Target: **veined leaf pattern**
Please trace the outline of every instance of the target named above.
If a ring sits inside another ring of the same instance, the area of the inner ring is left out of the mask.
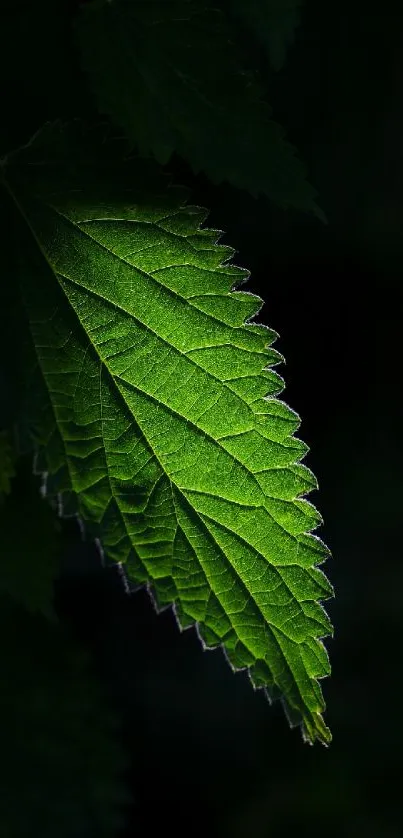
[[[305,740],[330,742],[330,733],[321,716],[325,707],[318,679],[329,674],[329,660],[321,639],[333,630],[321,603],[333,590],[319,566],[330,552],[313,532],[322,519],[304,496],[318,485],[311,471],[300,463],[308,447],[294,436],[301,420],[278,396],[284,383],[274,368],[283,358],[272,346],[277,334],[261,323],[251,322],[261,309],[261,298],[239,289],[250,273],[230,262],[235,250],[217,243],[221,231],[202,228],[208,211],[186,203],[187,191],[171,185],[150,159],[132,158],[119,165],[98,157],[87,136],[79,164],[73,150],[75,133],[56,123],[41,131],[25,149],[10,156],[3,166],[3,178],[36,247],[21,269],[21,285],[39,365],[48,394],[42,407],[46,421],[39,454],[62,503],[70,501],[110,559],[121,564],[131,586],[147,584],[159,608],[173,605],[180,627],[195,625],[205,647],[222,646],[233,669],[247,669],[254,687],[263,687],[269,698],[281,697],[291,724],[301,724]]]

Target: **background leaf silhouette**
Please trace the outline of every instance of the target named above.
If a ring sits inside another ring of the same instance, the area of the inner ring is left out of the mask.
[[[166,164],[174,150],[190,163],[195,173],[204,170],[214,184],[226,181],[255,195],[264,194],[283,208],[292,207],[315,214],[323,221],[327,220],[315,201],[316,192],[306,180],[306,169],[285,137],[285,130],[271,119],[271,109],[266,101],[258,73],[243,67],[242,48],[229,21],[219,8],[199,0],[177,0],[167,3],[162,0],[114,0],[114,3],[98,2],[83,7],[77,21],[76,31],[83,64],[101,112],[108,114],[123,128],[142,154],[152,153],[161,164]]]
[[[15,474],[15,464],[16,454],[13,446],[10,432],[2,431],[0,433],[0,506],[6,495],[10,494],[11,488],[11,479]]]
[[[50,838],[57,832],[60,838],[94,835],[110,838],[127,822],[124,810],[132,798],[122,778],[130,763],[127,753],[115,737],[120,727],[118,718],[107,705],[106,698],[91,669],[91,658],[57,622],[51,623],[41,614],[34,615],[2,591],[0,595],[0,651],[3,679],[0,701],[1,718],[8,721],[2,727],[2,755],[0,773],[0,834],[12,838],[35,833]]]
[[[12,491],[0,505],[0,526],[2,545],[0,557],[0,591],[13,599],[34,614],[39,612],[54,622],[56,618],[53,608],[53,584],[58,572],[57,554],[60,549],[60,525],[53,511],[47,502],[40,495],[38,478],[32,475],[27,479],[27,459],[30,472],[32,469],[32,458],[18,460],[18,468],[13,480]]]
[[[249,27],[255,36],[257,41],[261,43],[266,47],[272,68],[277,72],[283,68],[287,54],[287,49],[293,44],[296,30],[300,23],[302,0],[249,0],[245,2],[241,0],[229,0],[230,7],[244,24]]]

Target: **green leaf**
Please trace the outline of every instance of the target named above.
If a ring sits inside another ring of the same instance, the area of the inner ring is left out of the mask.
[[[201,227],[207,211],[186,203],[187,190],[171,186],[151,161],[135,157],[117,166],[117,156],[98,155],[91,138],[55,125],[47,128],[24,150],[7,159],[3,178],[38,246],[30,251],[29,239],[18,251],[30,257],[22,269],[21,282],[34,346],[48,394],[41,405],[43,419],[39,460],[63,506],[75,508],[110,560],[121,563],[132,586],[147,583],[159,609],[172,604],[181,628],[196,624],[204,647],[222,646],[233,669],[247,669],[254,687],[264,687],[269,698],[282,697],[291,724],[301,724],[306,741],[331,741],[321,714],[325,707],[318,679],[330,674],[327,653],[320,639],[333,630],[320,601],[332,595],[332,588],[318,566],[330,552],[313,532],[322,518],[303,496],[318,485],[313,475],[301,462],[308,447],[293,435],[301,420],[278,396],[284,383],[273,367],[283,359],[271,346],[277,334],[262,324],[251,322],[261,308],[262,298],[238,289],[250,274],[229,262],[235,250],[216,244],[222,232]]]
[[[77,41],[81,52],[83,67],[88,75],[101,112],[111,116],[144,155],[152,153],[161,164],[166,164],[174,150],[190,163],[195,173],[204,170],[215,185],[225,180],[257,197],[261,192],[283,208],[292,207],[315,214],[326,223],[326,217],[314,201],[317,193],[307,182],[305,165],[297,158],[295,148],[286,141],[284,129],[271,119],[271,109],[264,100],[265,93],[255,72],[246,70],[242,65],[242,46],[236,43],[236,36],[228,19],[206,0],[178,0],[168,3],[163,0],[115,0],[87,4],[81,9],[76,26]]]
[[[242,0],[230,0],[230,5],[243,24],[249,27],[258,41],[266,47],[272,68],[277,72],[283,68],[286,58],[287,48],[293,44],[296,30],[300,24],[302,0],[250,0],[246,3]]]

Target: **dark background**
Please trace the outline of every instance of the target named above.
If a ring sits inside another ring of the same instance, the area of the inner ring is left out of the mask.
[[[286,356],[284,399],[303,417],[299,435],[312,447],[305,461],[319,479],[320,492],[310,495],[325,519],[320,533],[334,554],[324,567],[336,590],[336,599],[326,603],[336,634],[327,644],[333,667],[332,677],[322,683],[327,704],[326,720],[334,736],[330,748],[304,746],[298,729],[290,731],[281,706],[269,706],[261,693],[254,693],[244,673],[233,675],[221,652],[203,652],[193,628],[180,635],[171,609],[157,616],[145,590],[127,597],[114,569],[102,567],[95,547],[82,542],[76,521],[62,521],[53,556],[61,568],[55,588],[55,608],[62,623],[92,655],[94,673],[103,685],[109,704],[121,721],[120,738],[130,760],[124,777],[130,793],[125,836],[165,830],[177,835],[268,838],[296,833],[314,838],[398,838],[403,835],[401,796],[401,757],[403,738],[401,719],[401,638],[403,626],[401,524],[401,408],[396,406],[401,385],[401,308],[403,139],[402,82],[403,12],[393,11],[390,0],[371,10],[365,2],[306,0],[302,22],[283,71],[272,73],[264,53],[245,35],[245,50],[263,75],[273,113],[308,166],[309,179],[319,192],[318,202],[330,221],[328,226],[300,212],[283,211],[225,185],[213,187],[203,175],[195,177],[184,162],[174,157],[165,168],[193,189],[192,202],[211,208],[207,225],[227,231],[221,242],[238,248],[234,262],[252,271],[247,288],[266,301],[258,319],[280,332],[276,348]],[[69,39],[69,24],[77,3],[61,3],[56,30],[50,36],[47,2],[39,10],[18,1],[9,9],[21,8],[19,40],[3,49],[2,154],[25,141],[48,118],[89,114],[84,85]],[[23,463],[15,483],[14,508],[36,510],[38,478],[30,478],[31,461]],[[96,835],[76,828],[70,835]]]

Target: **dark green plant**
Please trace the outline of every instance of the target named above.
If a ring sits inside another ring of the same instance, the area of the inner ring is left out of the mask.
[[[273,368],[284,359],[272,346],[278,334],[254,320],[263,304],[261,298],[240,289],[250,272],[231,263],[234,249],[217,244],[222,231],[202,227],[208,212],[189,203],[189,190],[174,184],[163,168],[175,152],[216,184],[225,181],[254,195],[262,194],[282,208],[293,207],[325,219],[306,180],[305,169],[271,115],[258,74],[244,66],[240,35],[231,15],[204,0],[96,0],[74,11],[71,36],[88,85],[88,108],[94,118],[73,119],[52,101],[51,119],[13,148],[4,140],[0,172],[2,211],[9,224],[4,246],[14,284],[5,290],[12,332],[20,337],[14,372],[24,382],[4,427],[17,441],[17,452],[35,452],[35,472],[43,475],[42,491],[63,514],[76,514],[109,559],[122,565],[130,589],[146,584],[159,609],[172,604],[181,629],[194,624],[205,647],[222,647],[233,669],[247,669],[253,685],[264,689],[269,699],[281,698],[291,724],[301,724],[304,740],[328,743],[331,737],[322,717],[324,703],[318,679],[330,674],[327,654],[321,639],[333,630],[321,603],[333,590],[319,567],[330,551],[314,533],[322,518],[304,496],[318,485],[311,471],[300,462],[309,449],[294,435],[301,421],[279,397],[284,381]],[[254,0],[251,32],[260,18],[273,65],[281,67],[284,43],[290,42],[299,2],[288,3],[288,23],[276,1],[268,18],[266,0]],[[7,492],[11,458],[5,447],[2,491]],[[61,12],[44,0],[43,8],[55,25]],[[233,16],[250,17],[237,0],[233,0]],[[86,107],[78,96],[76,113],[82,118]]]

